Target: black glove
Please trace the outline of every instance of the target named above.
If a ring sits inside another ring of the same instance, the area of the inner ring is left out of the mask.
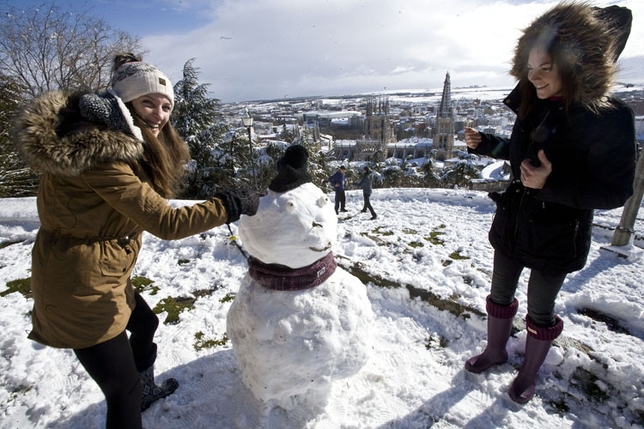
[[[243,189],[245,190],[235,190],[223,191],[215,194],[214,196],[222,201],[226,209],[228,217],[226,223],[230,223],[239,220],[240,216],[243,214],[251,216],[256,214],[259,202],[259,197],[266,194],[255,190]]]

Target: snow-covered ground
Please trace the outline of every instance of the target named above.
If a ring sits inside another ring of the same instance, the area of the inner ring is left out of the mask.
[[[314,429],[363,428],[375,429],[458,428],[642,428],[644,424],[644,322],[642,210],[636,224],[636,245],[623,248],[627,258],[602,248],[609,245],[623,210],[597,211],[591,252],[585,269],[568,276],[555,307],[565,323],[564,333],[556,342],[541,370],[535,397],[523,407],[511,402],[506,391],[519,367],[526,338],[521,319],[526,313],[525,272],[517,295],[520,304],[515,333],[508,343],[510,361],[479,376],[463,370],[465,360],[484,348],[486,337],[485,304],[492,268],[492,250],[486,236],[494,211],[493,202],[482,192],[436,189],[376,189],[371,199],[379,219],[372,221],[368,213],[360,213],[362,198],[360,191],[348,191],[348,215],[340,219],[335,256],[338,264],[363,280],[375,315],[371,359],[356,376],[335,383],[327,409],[305,426]],[[142,415],[147,429],[289,428],[288,424],[267,419],[263,408],[244,385],[230,343],[225,341],[226,315],[248,265],[225,226],[186,239],[168,242],[146,234],[135,275],[154,281],[141,292],[152,307],[165,305],[169,298],[191,298],[174,323],[161,323],[156,338],[160,348],[156,369],[158,378],[175,377],[182,384],[174,394],[158,402]],[[102,429],[106,410],[101,392],[70,351],[43,347],[26,339],[30,326],[31,299],[11,290],[16,280],[29,278],[31,248],[38,226],[34,199],[0,199],[0,427],[4,429],[45,428]],[[170,312],[158,314],[164,322]]]

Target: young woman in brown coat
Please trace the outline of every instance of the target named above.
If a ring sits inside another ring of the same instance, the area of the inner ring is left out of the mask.
[[[174,208],[168,204],[183,173],[189,154],[187,145],[176,133],[168,121],[175,101],[171,82],[161,71],[131,54],[116,56],[110,90],[103,93],[79,93],[49,92],[35,99],[18,117],[13,130],[13,137],[20,153],[34,169],[42,174],[37,199],[41,225],[33,248],[31,285],[34,301],[30,339],[49,346],[73,349],[80,361],[105,394],[107,405],[106,428],[141,428],[141,412],[154,401],[170,394],[179,386],[172,378],[159,385],[154,384],[153,365],[158,353],[153,338],[159,321],[145,301],[132,287],[130,277],[141,248],[143,230],[167,240],[183,238],[238,219],[241,214],[254,215],[257,209],[258,195],[252,192],[234,191],[222,193],[208,200],[188,207]]]

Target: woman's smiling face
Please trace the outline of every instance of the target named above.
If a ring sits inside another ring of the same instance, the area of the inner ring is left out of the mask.
[[[556,66],[552,61],[551,55],[542,47],[535,47],[530,51],[527,65],[528,71],[528,78],[535,87],[537,95],[540,99],[546,99],[555,96],[561,95],[562,91],[562,81]]]
[[[168,121],[172,110],[172,102],[167,96],[155,93],[151,93],[142,96],[135,99],[131,102],[135,112],[146,124],[153,134],[153,135],[158,136],[159,132]]]

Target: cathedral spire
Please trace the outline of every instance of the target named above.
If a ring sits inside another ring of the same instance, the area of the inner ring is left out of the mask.
[[[451,100],[451,85],[449,72],[447,72],[444,85],[442,97],[435,121],[435,127],[433,131],[433,149],[437,151],[436,159],[444,160],[453,156],[452,153],[454,146],[454,118]]]
[[[447,71],[444,85],[439,110],[437,116],[443,118],[452,118],[451,88],[450,74]]]

